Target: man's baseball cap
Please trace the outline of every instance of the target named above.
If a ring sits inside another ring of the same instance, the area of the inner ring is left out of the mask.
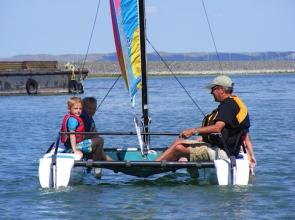
[[[215,77],[212,82],[212,83],[207,86],[208,89],[212,89],[215,86],[220,86],[225,87],[232,88],[234,84],[231,79],[228,76],[222,75]]]

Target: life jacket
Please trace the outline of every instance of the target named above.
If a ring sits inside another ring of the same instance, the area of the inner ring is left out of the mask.
[[[231,149],[229,149],[231,155],[235,155],[239,152],[240,146],[242,142],[242,136],[245,132],[245,128],[240,128],[242,123],[246,118],[248,114],[248,111],[246,106],[243,102],[238,96],[233,95],[228,98],[230,98],[235,101],[239,108],[239,112],[236,115],[236,119],[238,123],[238,128],[234,128],[238,131],[233,133],[235,133],[236,134],[229,136],[229,132],[230,134],[229,128],[225,128],[221,131],[222,135],[225,139],[230,138],[232,142],[236,143],[233,145]],[[213,125],[216,123],[216,118],[218,114],[218,109],[214,109],[210,114],[206,115],[202,122],[202,126],[206,126]],[[223,144],[219,137],[215,135],[214,136],[209,134],[203,134],[202,137],[204,142],[207,142],[220,147],[223,148]]]
[[[234,95],[230,96],[230,98],[234,100],[238,106],[240,110],[239,111],[237,115],[236,114],[236,118],[240,125],[243,122],[246,117],[248,113],[247,107],[246,106],[243,102],[238,96]]]
[[[70,117],[74,117],[78,122],[78,125],[75,131],[76,132],[85,132],[85,129],[83,121],[80,117],[77,116],[72,114],[66,114],[64,118],[61,127],[61,132],[68,132],[67,125],[68,120]],[[76,143],[79,143],[83,141],[84,139],[84,135],[82,134],[75,134],[76,138]],[[67,134],[62,134],[61,137],[61,141],[62,143],[66,143],[68,139],[69,135]]]
[[[216,121],[215,120],[218,113],[218,109],[213,110],[210,114],[209,114],[205,116],[202,122],[202,127],[212,125],[214,125]],[[215,144],[216,144],[217,141],[212,139],[214,137],[209,134],[203,134],[202,137],[203,141],[208,143]]]
[[[91,132],[95,131],[95,123],[93,119],[94,118],[89,117],[89,115],[85,112],[84,113],[84,110],[80,116],[81,120],[82,119],[84,123],[85,132]]]

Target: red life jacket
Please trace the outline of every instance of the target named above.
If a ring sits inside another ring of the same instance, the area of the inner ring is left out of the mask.
[[[68,132],[67,125],[68,120],[70,117],[74,117],[78,122],[78,125],[75,131],[76,132],[85,132],[85,129],[83,121],[81,118],[75,115],[71,114],[68,114],[64,117],[61,128],[61,132]],[[75,134],[76,138],[76,143],[82,142],[84,139],[84,135],[82,134]],[[67,139],[68,139],[69,135],[65,134],[62,134],[61,137],[61,141],[62,143],[66,143]]]

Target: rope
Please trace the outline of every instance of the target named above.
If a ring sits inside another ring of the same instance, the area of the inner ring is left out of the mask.
[[[217,48],[214,37],[210,23],[207,13],[205,5],[204,0],[202,0],[202,3],[204,11],[208,25],[210,32],[211,38],[213,42],[215,50],[215,52],[217,56],[221,72],[223,73],[223,69],[222,67],[220,58]]]
[[[120,74],[116,79],[112,86],[110,88],[107,93],[102,100],[96,109],[97,111],[103,103],[106,98],[110,92],[114,87],[117,82],[121,76]]]
[[[164,60],[163,58],[151,43],[147,37],[146,39],[147,41],[159,57],[166,67],[170,72],[179,84],[184,90],[194,104],[197,108],[202,114],[205,118],[205,115],[201,108],[200,107],[190,94],[180,81],[176,75],[174,73],[169,66]]]
[[[80,70],[80,80],[82,83],[82,72],[85,66],[86,60],[87,59],[90,47],[93,35],[95,26],[96,24],[98,14],[100,6],[100,4],[101,0],[99,0],[98,3],[98,4],[94,20],[91,33],[89,40],[87,49],[85,55],[82,65],[82,68]]]

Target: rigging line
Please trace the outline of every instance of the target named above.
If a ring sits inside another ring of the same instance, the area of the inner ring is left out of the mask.
[[[220,58],[217,48],[214,37],[210,23],[209,19],[205,5],[204,0],[202,0],[202,3],[204,11],[208,25],[210,32],[211,38],[213,42],[215,50],[215,52],[217,56],[221,72],[223,73],[223,69],[222,67]]]
[[[89,40],[88,45],[84,59],[82,65],[82,70],[81,68],[80,72],[81,75],[79,76],[82,76],[82,72],[84,68],[86,60],[87,59],[90,47],[93,35],[95,26],[96,24],[98,14],[100,6],[101,0],[99,0],[98,3],[96,12],[92,28],[91,34]]]
[[[103,103],[106,98],[109,94],[110,92],[114,87],[117,82],[121,76],[122,75],[119,75],[113,84],[110,88],[107,93],[102,100],[96,109],[97,111]]]
[[[174,73],[169,66],[162,57],[159,53],[151,43],[147,37],[146,38],[147,41],[150,45],[160,58],[161,60],[173,76],[180,85],[184,90],[191,100],[202,114],[205,118],[205,115],[201,108],[200,107],[190,94],[180,81],[176,75]]]

